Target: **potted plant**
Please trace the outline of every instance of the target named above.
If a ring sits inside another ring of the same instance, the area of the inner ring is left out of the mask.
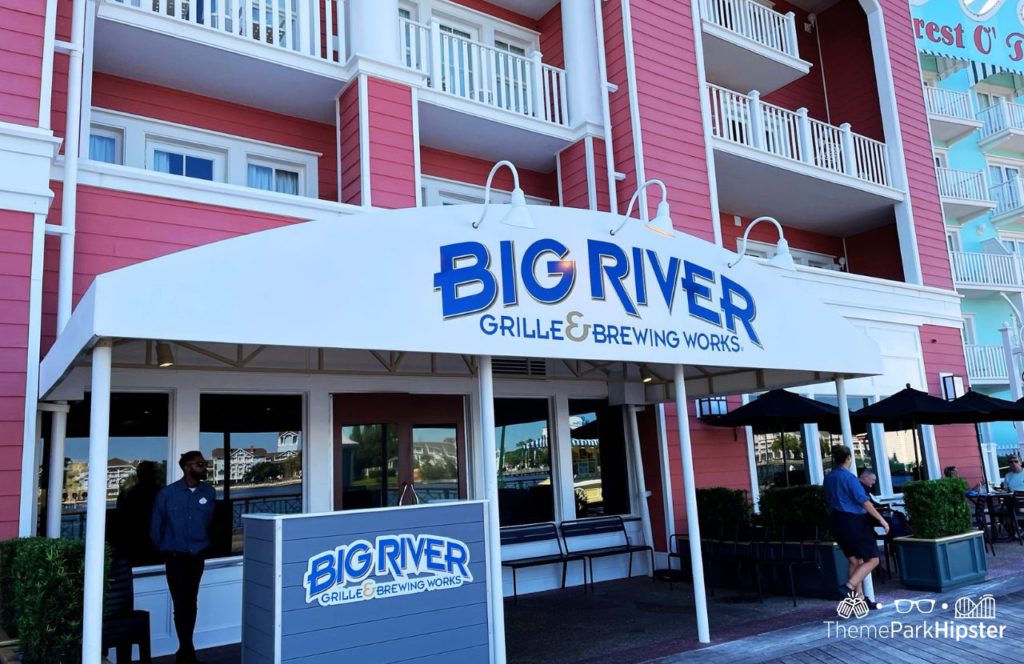
[[[902,582],[905,587],[939,592],[984,580],[988,572],[982,532],[972,529],[971,513],[965,497],[968,486],[962,478],[941,479],[909,482],[903,487],[907,513],[913,535],[894,539]]]

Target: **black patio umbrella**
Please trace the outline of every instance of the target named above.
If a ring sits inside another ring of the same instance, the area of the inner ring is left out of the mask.
[[[912,430],[914,439],[915,464],[920,467],[923,454],[916,428],[921,425],[937,425],[967,423],[975,423],[979,412],[968,404],[959,404],[936,397],[912,388],[907,384],[906,388],[886,398],[855,411],[852,416],[855,420],[865,426],[869,423],[880,423],[889,431]]]
[[[785,470],[785,480],[788,487],[790,481],[788,467],[787,451],[784,439],[784,432],[798,428],[805,424],[816,424],[827,431],[836,432],[841,430],[838,408],[822,402],[816,401],[782,389],[777,389],[764,393],[755,400],[724,415],[704,418],[704,422],[713,426],[726,427],[748,426],[779,432]]]
[[[993,397],[973,390],[968,390],[964,395],[954,400],[953,404],[971,409],[972,413],[964,413],[965,418],[969,418],[968,423],[979,423],[1005,421],[1017,421],[1024,420],[1024,403],[1011,401]]]

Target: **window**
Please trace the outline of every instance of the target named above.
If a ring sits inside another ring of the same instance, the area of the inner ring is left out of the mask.
[[[284,168],[271,164],[250,161],[248,165],[247,186],[268,191],[298,195],[301,189],[300,184],[300,170],[294,167]]]
[[[798,430],[784,432],[753,428],[753,443],[758,484],[760,492],[772,487],[783,487],[809,484],[809,480],[806,465],[806,459],[803,432]]]
[[[696,400],[696,412],[698,417],[703,417],[719,415],[725,415],[728,411],[728,406],[726,397],[710,397]]]
[[[816,252],[791,248],[791,254],[795,264],[823,269],[834,270],[841,269],[836,257]],[[745,250],[745,255],[756,258],[769,259],[775,256],[776,248],[774,244],[748,240]],[[737,238],[737,252],[742,243],[740,238]]]
[[[441,37],[441,67],[442,89],[450,93],[467,98],[475,98],[476,92],[476,87],[474,79],[475,59],[478,49],[472,48],[473,35],[469,32],[442,23],[440,27]]]
[[[963,313],[962,316],[962,333],[964,345],[973,345],[977,344],[977,337],[975,323],[975,318],[973,314]]]
[[[496,93],[497,97],[494,101],[501,108],[520,113],[529,113],[530,109],[526,105],[528,88],[532,83],[529,79],[530,68],[527,64],[525,48],[505,41],[495,40],[495,63]]]
[[[946,233],[947,247],[950,252],[960,252],[960,242],[959,233],[955,231]]]
[[[216,152],[188,145],[150,141],[148,149],[148,164],[150,169],[159,172],[211,181],[224,181],[223,170],[224,156]]]
[[[242,553],[242,515],[252,513],[289,514],[302,512],[303,502],[303,408],[301,395],[264,395],[202,394],[200,398],[200,450],[209,462],[208,481],[216,490],[218,502],[212,527],[211,540],[214,557]]]
[[[107,540],[114,549],[116,555],[125,557],[135,565],[155,564],[163,560],[149,538],[152,511],[157,492],[165,485],[167,477],[167,461],[170,449],[169,428],[169,398],[167,394],[153,393],[112,393],[110,403],[110,437],[105,485],[96,489],[105,492],[107,507]],[[67,421],[61,523],[61,537],[80,538],[85,536],[86,502],[90,490],[88,473],[89,431],[91,399],[88,393],[85,400],[71,403]],[[45,497],[49,459],[43,458],[41,483],[42,506],[39,512],[45,524]],[[46,441],[44,456],[48,456],[50,448],[49,418],[44,418],[43,436]]]
[[[342,443],[341,447],[342,461],[341,489],[343,493],[342,509],[364,509],[399,505],[398,466],[398,447],[397,426],[381,423],[346,426],[341,427]]]
[[[609,406],[604,401],[584,400],[570,400],[569,405],[575,508],[576,518],[630,513],[630,509],[625,436],[621,407]]]
[[[421,178],[422,184],[421,199],[423,206],[474,204],[482,204],[484,200],[484,188],[480,186],[439,178],[425,176]],[[503,204],[510,202],[511,196],[510,192],[491,189],[490,203]],[[551,205],[550,200],[527,195],[526,200],[528,205]]]
[[[517,525],[550,521],[554,520],[554,496],[552,486],[548,401],[543,399],[495,399],[496,447],[496,462],[499,492],[499,519],[502,526]]]
[[[1008,253],[1021,256],[1024,256],[1024,236],[1005,234],[1000,234],[999,238],[1001,243]]]
[[[867,470],[874,474],[875,481],[870,490],[873,495],[880,495],[881,489],[877,481],[877,464],[874,444],[869,431],[862,433],[853,433],[852,449],[855,467],[858,473]],[[830,432],[819,431],[819,443],[823,469],[826,474],[832,469],[831,454],[831,446],[843,443],[842,435]],[[869,404],[870,400],[865,397],[847,396],[847,403],[850,413]],[[814,399],[834,406],[838,405],[837,398],[832,396],[818,396]]]
[[[933,154],[934,163],[937,168],[948,168],[948,154],[944,151],[940,151],[936,150]]]
[[[123,132],[119,129],[94,125],[90,128],[89,147],[89,160],[113,164],[123,164],[122,148],[123,140]]]

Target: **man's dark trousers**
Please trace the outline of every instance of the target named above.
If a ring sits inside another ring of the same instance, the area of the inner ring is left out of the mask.
[[[166,578],[173,603],[175,628],[179,644],[177,658],[179,662],[189,662],[195,659],[193,636],[196,621],[198,592],[204,569],[204,558],[184,553],[168,553],[166,561]]]

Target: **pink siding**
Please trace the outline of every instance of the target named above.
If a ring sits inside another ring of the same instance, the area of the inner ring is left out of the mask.
[[[843,0],[819,16],[820,39],[822,46],[822,62],[825,73],[828,101],[832,124],[850,123],[854,132],[879,140],[884,140],[880,108],[866,17],[857,0]],[[914,54],[916,87],[920,88],[920,76],[916,67],[916,49],[909,30],[910,24],[908,16],[906,30],[906,44]],[[906,0],[901,0],[907,10]]]
[[[655,549],[659,551],[668,551],[665,529],[664,489],[661,473],[661,451],[657,431],[657,410],[653,407],[648,407],[637,412],[638,435],[640,442],[645,487],[651,494],[647,502]]]
[[[800,249],[838,257],[843,255],[843,243],[842,238],[790,227],[783,226],[786,239],[792,249]],[[732,251],[736,251],[738,247],[737,241],[742,235],[752,219],[741,218],[741,226],[736,226],[733,215],[722,214],[721,219],[723,246]],[[760,224],[753,228],[749,236],[750,240],[774,244],[778,242],[778,235],[774,227],[766,224]]]
[[[331,125],[305,120],[128,79],[98,73],[94,76],[93,93],[93,105],[98,108],[113,110],[296,148],[320,152],[318,172],[319,199],[337,201],[336,149],[335,128]]]
[[[706,240],[713,238],[710,202],[710,186],[708,177],[691,10],[691,4],[680,2],[632,3],[632,24],[635,46],[637,87],[640,92],[639,110],[642,123],[645,178],[663,180],[668,188],[676,228]],[[657,200],[658,190],[651,188],[647,197],[652,203]],[[627,192],[632,193],[636,183],[627,176]],[[627,89],[623,86],[615,96],[624,96]]]
[[[562,151],[559,155],[559,164],[561,176],[562,198],[562,206],[589,209],[589,192],[585,140],[580,140]]]
[[[901,127],[903,146],[923,280],[925,285],[949,289],[953,288],[943,217],[932,156],[931,140],[920,77],[919,62],[911,26],[909,7],[905,0],[882,0],[883,14],[886,18],[886,31]]]
[[[294,223],[297,219],[124,192],[80,186],[78,193],[78,212],[76,234],[75,271],[73,290],[75,305],[98,274],[189,248],[233,237]],[[48,238],[45,260],[46,272],[44,279],[44,348],[52,344],[55,325],[57,248],[56,238]],[[57,196],[51,209],[49,223],[59,223],[60,197],[60,182],[50,182]]]
[[[618,86],[618,91],[610,95],[609,100],[613,146],[613,160],[617,171],[625,174],[625,179],[615,184],[618,204],[618,212],[624,212],[628,203],[628,199],[635,190],[636,172],[633,141],[631,130],[621,4],[617,2],[603,3],[603,14],[608,81]],[[702,167],[706,171],[706,160]],[[685,43],[692,43],[692,31],[690,41]]]
[[[484,186],[493,162],[423,146],[421,150],[421,170],[423,175],[440,177],[479,186]],[[557,204],[557,186],[554,173],[542,173],[519,168],[520,184],[525,194],[551,200],[553,204]],[[494,176],[493,187],[503,190],[511,190],[514,184],[508,169],[502,169]]]
[[[453,0],[454,3],[521,26],[533,30],[538,30],[538,24],[537,20],[503,7],[491,3],[484,0]]]
[[[890,224],[846,238],[846,244],[849,269],[852,273],[899,281],[904,281],[899,240],[895,224]]]
[[[360,134],[359,109],[359,96],[357,83],[353,81],[346,90],[342,93],[340,101],[340,117],[341,149],[342,191],[341,202],[361,205]]]
[[[543,62],[556,67],[564,68],[564,55],[563,50],[561,5],[557,4],[538,21],[538,28],[541,32],[539,44]]]
[[[960,330],[958,328],[923,325],[920,329],[923,356],[929,393],[935,396],[942,396],[939,372],[946,372],[965,377],[967,373]],[[953,465],[957,466],[959,473],[972,486],[983,480],[983,471],[977,435],[973,425],[946,425],[934,427],[939,460],[942,467]]]
[[[17,535],[19,518],[20,466],[24,429],[24,418],[28,330],[29,288],[31,261],[33,215],[25,213],[0,211],[0,541]]]
[[[412,100],[411,89],[407,86],[375,79],[368,78],[369,141],[370,167],[372,190],[372,202],[375,207],[394,208],[414,207],[416,199],[415,181]]]
[[[38,124],[40,86],[42,74],[42,59],[45,13],[45,3],[38,0],[5,0],[0,6],[0,22],[4,35],[0,42],[0,100],[0,120],[18,124],[34,126]]]
[[[792,110],[805,106],[812,118],[827,121],[825,95],[822,81],[820,55],[818,51],[816,33],[804,31],[803,26],[806,22],[809,13],[782,0],[776,0],[774,10],[783,14],[793,11],[795,15],[796,33],[800,58],[811,63],[812,67],[808,74],[772,93],[763,97],[764,101]]]

